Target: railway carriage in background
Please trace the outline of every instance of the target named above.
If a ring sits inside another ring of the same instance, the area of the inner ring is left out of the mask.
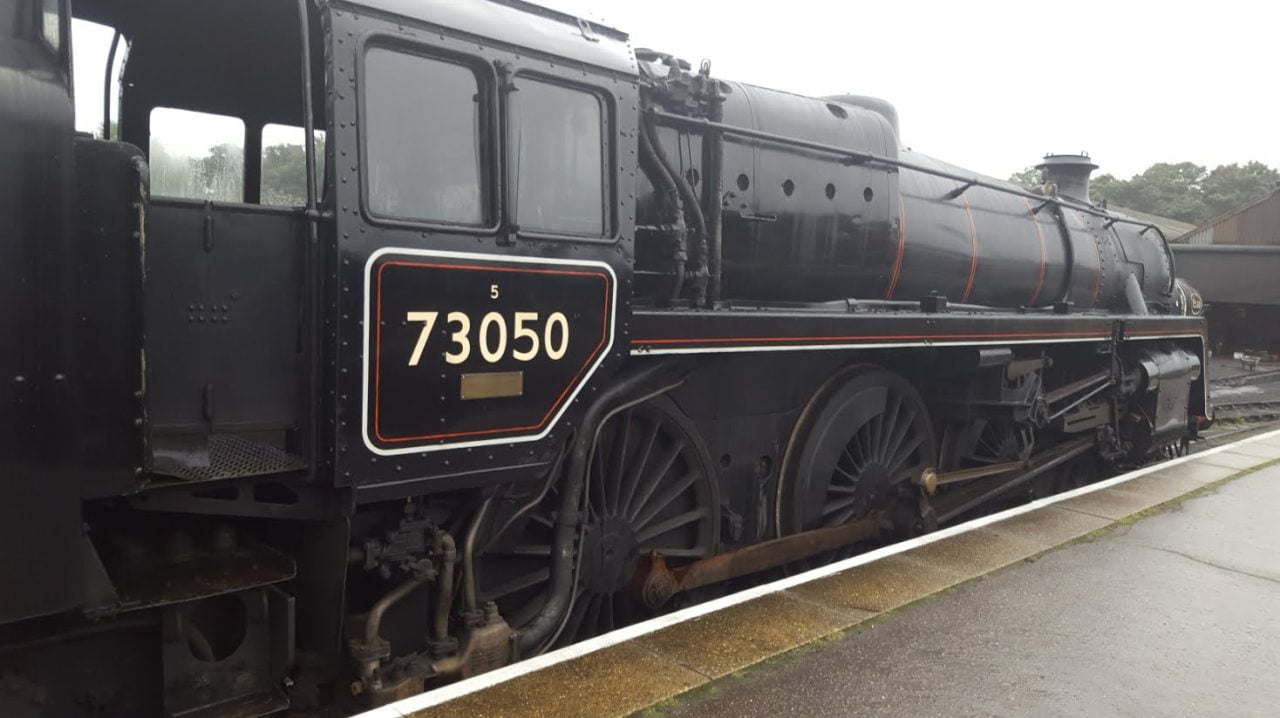
[[[1207,420],[1204,323],[1158,229],[1089,204],[1087,157],[1049,156],[1042,195],[982,177],[901,148],[892,106],[864,96],[809,98],[720,79],[671,56],[631,47],[624,33],[521,2],[425,0],[15,0],[0,11],[0,450],[0,713],[30,715],[254,715],[354,710],[464,678],[798,564],[929,529],[1008,502],[1046,494],[1185,447]],[[115,29],[123,63],[117,135],[99,139],[73,132],[71,12]],[[171,129],[185,111],[193,135],[230,122],[244,154],[222,153],[197,187],[174,180]],[[294,134],[305,160],[299,198],[283,204],[260,157],[281,126]]]

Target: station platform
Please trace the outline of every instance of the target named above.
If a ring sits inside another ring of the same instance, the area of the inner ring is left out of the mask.
[[[1280,430],[1157,465],[676,612],[363,714],[362,718],[461,716],[662,716],[975,715],[1184,714],[1271,715],[1280,691],[1280,592]]]

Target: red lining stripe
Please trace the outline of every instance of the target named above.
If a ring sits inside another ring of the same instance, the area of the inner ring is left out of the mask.
[[[898,230],[898,244],[896,258],[886,296],[886,299],[892,299],[898,282],[904,255],[905,245],[905,206],[901,194],[899,194],[898,201],[900,209],[900,214]]]
[[[1174,329],[1162,329],[1136,330],[1126,329],[1125,336],[1136,335],[1168,335],[1179,332],[1176,328]],[[1198,331],[1186,331],[1180,333],[1187,334],[1193,334],[1204,339],[1204,334]]]
[[[1022,198],[1035,226],[1040,246],[1040,263],[1038,276],[1036,284],[1028,302],[1028,306],[1035,306],[1043,286],[1046,270],[1046,248],[1044,235],[1037,216],[1034,210],[1026,198]]]
[[[971,209],[966,197],[962,194],[961,198],[967,215],[971,233],[971,265],[965,290],[959,302],[964,303],[968,301],[972,290],[976,274],[976,270],[978,265],[977,248],[977,236],[976,227]]]
[[[736,337],[632,339],[632,345],[668,344],[699,344],[752,343],[811,342],[860,340],[865,341],[892,340],[914,340],[929,339],[938,340],[959,339],[1045,338],[1052,337],[1091,338],[1105,338],[1110,336],[1110,332],[1084,331],[1075,332],[1033,332],[925,334],[886,335],[803,336],[793,337]]]

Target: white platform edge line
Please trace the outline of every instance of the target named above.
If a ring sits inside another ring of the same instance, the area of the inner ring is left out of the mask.
[[[1225,451],[1237,446],[1280,436],[1278,429],[1235,442],[1159,463],[1099,482],[1012,508],[862,554],[799,574],[763,584],[626,627],[468,679],[416,695],[357,715],[352,718],[402,718],[411,714],[540,670],[697,618],[701,616],[887,557],[958,535],[1073,498],[1119,485],[1145,475]]]

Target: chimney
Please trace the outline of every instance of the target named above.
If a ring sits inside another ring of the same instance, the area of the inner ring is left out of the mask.
[[[1083,152],[1077,155],[1066,154],[1062,155],[1046,154],[1042,163],[1035,167],[1042,171],[1043,182],[1056,184],[1058,194],[1073,198],[1085,203],[1091,203],[1089,196],[1089,181],[1091,172],[1098,168],[1091,161],[1087,153]]]

